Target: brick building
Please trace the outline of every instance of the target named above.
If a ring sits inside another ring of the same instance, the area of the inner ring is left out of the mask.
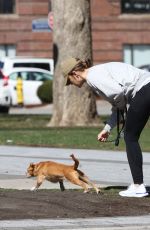
[[[47,19],[49,8],[49,0],[0,0],[0,56],[5,55],[11,55],[24,56],[47,57],[52,57],[52,32],[32,32],[32,23],[34,19],[43,19],[43,18]]]
[[[141,66],[146,64],[150,64],[150,4],[150,0],[96,0],[91,0],[92,6],[92,23],[93,45],[93,55],[95,63],[96,62],[121,61],[127,62],[136,66]]]
[[[150,64],[150,0],[91,0],[92,26],[93,48],[93,55],[94,63],[101,63],[111,61],[124,61],[132,64],[136,66],[142,66],[140,65]],[[13,55],[22,56],[48,57],[52,57],[52,32],[45,31],[33,31],[33,23],[35,19],[46,19],[49,11],[49,0],[0,0],[0,56],[9,56]]]

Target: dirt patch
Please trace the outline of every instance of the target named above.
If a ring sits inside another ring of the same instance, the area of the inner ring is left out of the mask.
[[[83,194],[82,190],[67,190],[63,192],[56,190],[40,190],[36,192],[33,192],[25,190],[20,191],[16,190],[0,190],[0,220],[17,219],[29,219],[52,218],[78,218],[97,217],[128,216],[145,215],[150,213],[150,197],[144,198],[123,198],[118,195],[118,188],[109,187],[104,190],[102,195],[98,195],[93,191],[87,194]]]

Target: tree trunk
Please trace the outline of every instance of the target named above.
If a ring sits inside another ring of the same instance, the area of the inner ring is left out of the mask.
[[[64,79],[61,70],[60,65],[63,60],[69,57],[90,58],[92,61],[92,50],[91,29],[90,6],[90,0],[52,0],[52,9],[54,17],[53,39],[54,47],[54,54],[55,70],[53,86],[53,115],[51,120],[48,126],[79,126],[92,125],[97,122],[97,115],[95,99],[93,93],[90,89],[86,83],[81,89],[74,86],[64,86]]]

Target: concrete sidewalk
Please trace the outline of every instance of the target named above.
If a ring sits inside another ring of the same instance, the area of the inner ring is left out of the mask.
[[[0,221],[0,229],[3,230],[56,230],[64,229],[71,230],[85,230],[116,230],[149,230],[150,228],[150,216],[142,216],[138,217],[110,217],[94,218],[82,219],[84,218],[70,219],[50,219],[32,220],[4,221]]]
[[[117,186],[125,186],[131,184],[132,180],[125,152],[104,151],[98,150],[69,149],[49,148],[27,147],[4,146],[0,146],[0,187],[4,188],[25,189],[30,189],[33,185],[35,183],[35,179],[27,179],[25,174],[28,166],[31,162],[36,162],[48,160],[52,160],[58,162],[68,164],[72,164],[72,160],[69,155],[73,153],[76,157],[80,159],[80,163],[79,168],[87,174],[92,181],[96,182],[100,186],[108,186],[112,185]],[[150,185],[150,175],[149,171],[150,165],[150,153],[143,153],[144,169],[144,174],[145,184]],[[40,188],[60,188],[57,184],[46,182]],[[66,188],[78,188],[78,187],[68,182],[65,182]]]
[[[129,168],[127,161],[125,152],[119,152],[95,150],[68,149],[50,148],[24,147],[10,146],[0,146],[0,188],[26,189],[30,189],[34,185],[35,181],[34,179],[27,179],[25,176],[26,169],[30,162],[37,162],[47,160],[52,160],[68,164],[72,164],[72,160],[69,155],[73,153],[80,159],[80,169],[84,171],[88,175],[90,179],[96,182],[100,186],[121,186],[130,184],[132,181]],[[146,216],[134,217],[112,217],[80,219],[59,219],[37,220],[0,221],[0,230],[34,230],[63,229],[89,229],[98,230],[96,229],[105,230],[118,230],[122,229],[127,230],[137,230],[150,229],[150,215]],[[143,153],[145,183],[150,186],[150,175],[149,171],[150,165],[150,153]],[[60,187],[56,184],[45,182],[41,188],[58,188]],[[67,182],[65,184],[66,188],[79,188]],[[134,199],[136,203],[138,200]]]

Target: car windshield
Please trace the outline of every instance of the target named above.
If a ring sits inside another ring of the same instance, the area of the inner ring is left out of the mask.
[[[143,65],[145,66],[141,66],[138,68],[148,71],[150,71],[150,65]]]
[[[30,67],[37,68],[38,68],[50,71],[50,64],[48,63],[35,63],[29,62],[31,63],[20,62],[22,63],[14,63],[14,65],[12,66],[17,67],[29,67],[32,68]]]
[[[37,81],[53,80],[52,79],[52,75],[45,73],[40,72],[24,71],[18,71],[20,72],[15,72],[9,75],[9,78],[12,80],[17,80],[18,77],[20,77],[24,80]]]

